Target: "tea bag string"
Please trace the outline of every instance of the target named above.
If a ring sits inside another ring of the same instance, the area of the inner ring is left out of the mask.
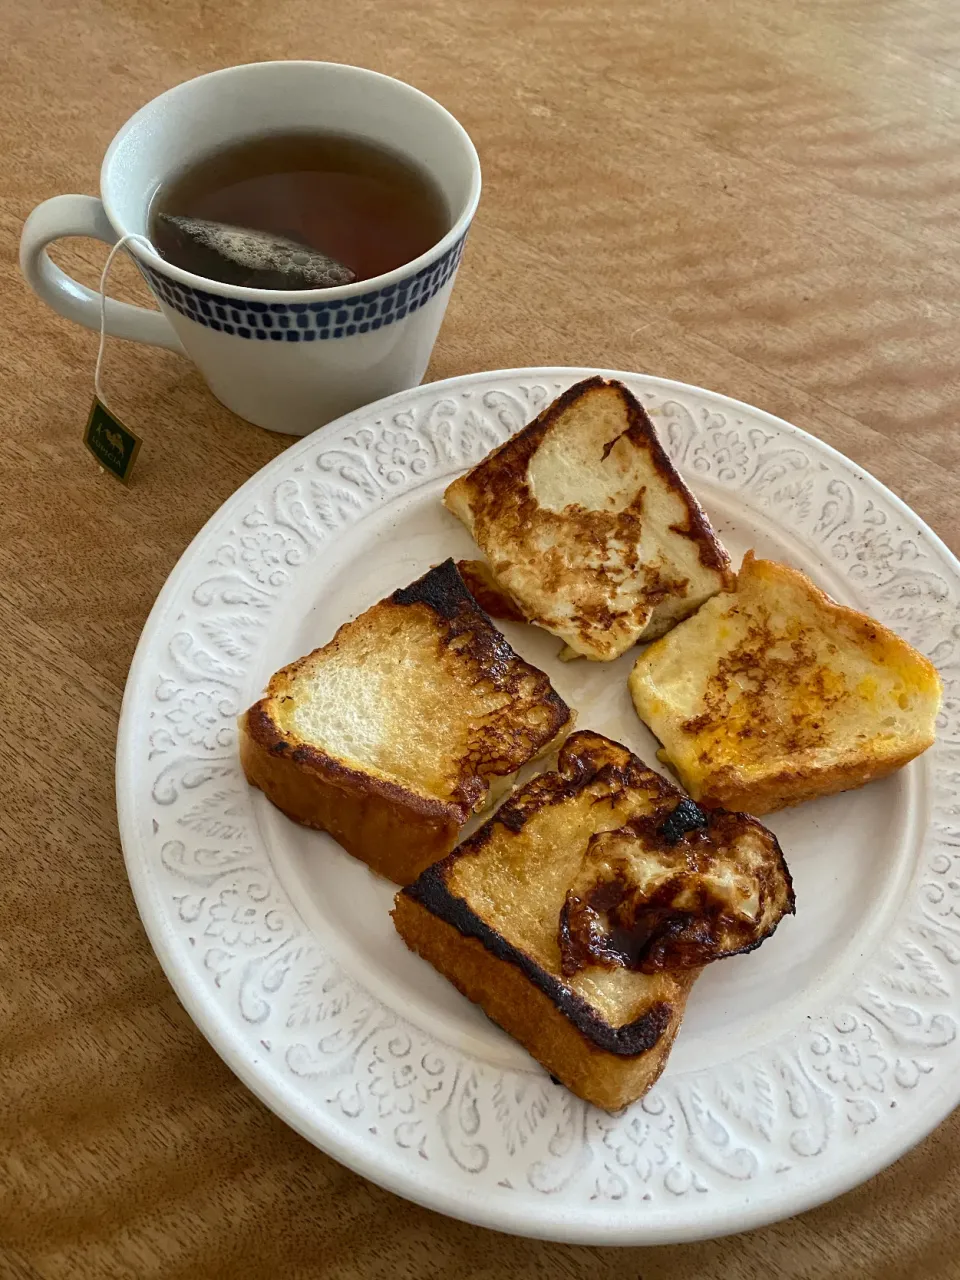
[[[111,248],[101,273],[99,289],[100,305],[100,329],[99,344],[94,376],[95,395],[102,405],[111,411],[102,389],[102,372],[106,340],[106,285],[113,262],[118,252],[129,242],[137,241],[151,251],[153,247],[146,237],[137,233],[130,233],[121,237]]]

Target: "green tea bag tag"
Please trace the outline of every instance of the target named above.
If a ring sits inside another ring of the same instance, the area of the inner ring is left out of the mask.
[[[141,439],[121,423],[95,395],[83,437],[84,443],[101,465],[124,483],[128,482],[142,443]]]
[[[101,386],[101,377],[106,337],[106,282],[116,253],[130,240],[139,240],[151,248],[150,243],[145,237],[129,233],[116,242],[109,253],[101,275],[100,284],[100,339],[94,377],[95,394],[83,438],[84,444],[102,466],[124,483],[128,482],[142,443],[141,439],[121,422],[108,407]]]

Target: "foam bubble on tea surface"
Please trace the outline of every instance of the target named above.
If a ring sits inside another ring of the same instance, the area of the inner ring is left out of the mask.
[[[197,218],[160,214],[157,220],[176,237],[180,263],[194,272],[235,286],[287,290],[329,288],[352,283],[357,277],[353,270],[327,255],[299,241],[268,232]]]

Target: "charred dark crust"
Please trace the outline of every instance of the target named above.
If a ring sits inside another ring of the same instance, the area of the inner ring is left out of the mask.
[[[394,591],[389,598],[392,603],[407,607],[421,602],[449,622],[465,609],[478,614],[487,622],[487,616],[477,605],[467,588],[451,557],[431,569],[412,584]]]
[[[463,899],[451,893],[445,882],[444,871],[449,859],[430,867],[401,892],[456,929],[463,935],[477,939],[494,956],[517,967],[587,1039],[604,1051],[623,1057],[634,1057],[652,1050],[669,1026],[673,1010],[668,1002],[660,1002],[635,1021],[616,1028],[602,1020],[588,1003],[545,970],[528,955],[514,946],[477,916]]]
[[[687,834],[692,831],[706,829],[709,825],[709,817],[688,797],[683,797],[657,829],[657,833],[669,844],[676,844]]]

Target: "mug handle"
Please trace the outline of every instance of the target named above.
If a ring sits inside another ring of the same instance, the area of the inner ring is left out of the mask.
[[[59,238],[70,236],[92,237],[113,245],[118,238],[98,197],[71,194],[52,197],[35,208],[25,222],[20,241],[20,267],[29,285],[41,299],[66,318],[98,332],[101,324],[99,292],[89,289],[57,267],[46,252],[46,246]],[[183,353],[183,349],[172,326],[161,312],[106,298],[106,333],[110,336],[163,347]]]

